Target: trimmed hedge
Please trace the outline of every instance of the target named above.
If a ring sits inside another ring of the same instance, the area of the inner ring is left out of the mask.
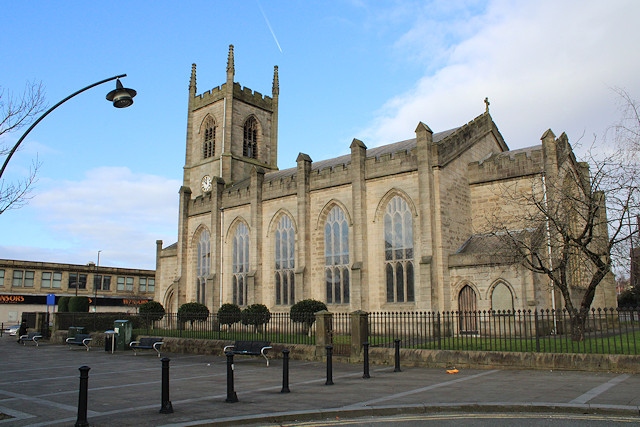
[[[139,314],[143,315],[147,320],[151,321],[155,321],[159,320],[163,318],[165,314],[165,310],[161,303],[154,301],[149,301],[139,306],[138,310]]]
[[[241,318],[242,324],[247,325],[253,325],[258,332],[262,332],[262,327],[270,321],[271,317],[271,313],[265,305],[261,304],[253,304],[242,310],[241,314]]]
[[[218,322],[222,325],[228,325],[229,327],[235,323],[240,322],[242,318],[241,314],[241,310],[238,305],[229,303],[224,303],[219,309],[217,313]]]
[[[184,323],[189,322],[193,325],[195,321],[205,321],[208,317],[210,313],[208,308],[204,304],[193,302],[182,304],[178,309],[177,315],[179,323]]]
[[[327,310],[326,304],[320,301],[311,299],[307,299],[298,302],[291,307],[290,312],[290,318],[293,322],[305,324],[306,327],[310,327],[316,321],[315,313],[323,310]]]
[[[57,330],[68,330],[69,326],[81,327],[85,327],[85,333],[97,332],[101,332],[114,329],[114,322],[117,320],[129,320],[132,324],[133,329],[147,328],[144,324],[145,319],[137,315],[132,315],[125,313],[108,312],[106,313],[71,313],[57,312],[52,315]]]
[[[85,313],[89,311],[89,298],[85,296],[74,296],[69,299],[69,312],[76,313]]]
[[[70,297],[68,296],[63,296],[58,298],[58,306],[57,311],[60,312],[69,312],[69,303]]]

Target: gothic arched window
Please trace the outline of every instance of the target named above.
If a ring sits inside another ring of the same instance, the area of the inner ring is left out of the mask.
[[[406,201],[398,196],[394,196],[388,203],[384,217],[385,259],[386,290],[387,302],[411,302],[415,301],[414,286],[414,264],[413,241],[413,222],[412,213]]]
[[[205,298],[206,282],[207,278],[210,274],[211,255],[210,242],[210,233],[206,230],[201,232],[197,247],[197,257],[196,274],[197,278],[196,289],[196,301],[205,305]]]
[[[295,281],[294,276],[295,260],[295,234],[293,225],[290,217],[284,214],[280,220],[279,220],[275,234],[275,280],[276,304],[288,305],[295,303]]]
[[[514,309],[513,298],[512,293],[510,289],[506,284],[502,282],[498,282],[494,287],[491,294],[491,307],[493,311],[502,314],[512,313]]]
[[[326,293],[326,303],[350,303],[350,298],[349,250],[348,225],[343,209],[335,205],[330,211],[327,217],[324,234],[325,240],[325,271]]]
[[[243,150],[243,156],[251,158],[257,158],[257,148],[258,126],[257,120],[253,117],[249,117],[244,125]]]
[[[203,141],[203,158],[205,159],[213,156],[215,152],[216,129],[214,120],[208,116],[203,126],[204,130]]]
[[[241,306],[247,305],[247,274],[249,270],[249,234],[248,229],[245,223],[240,223],[237,227],[233,240],[232,265],[233,281],[232,285],[233,299],[232,303]]]

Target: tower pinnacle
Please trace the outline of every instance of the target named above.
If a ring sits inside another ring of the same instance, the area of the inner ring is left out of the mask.
[[[197,89],[196,88],[196,65],[194,62],[192,65],[191,75],[189,85],[189,92],[195,95]]]
[[[272,95],[274,96],[279,95],[279,82],[278,69],[278,65],[274,66],[274,72],[272,88]]]
[[[231,43],[231,45],[229,45],[229,49],[227,65],[227,80],[231,80],[232,83],[235,72],[234,59],[234,47]]]

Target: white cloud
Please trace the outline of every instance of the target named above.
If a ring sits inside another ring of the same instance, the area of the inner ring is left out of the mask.
[[[166,240],[166,244],[173,243],[177,235],[178,190],[180,182],[153,175],[135,173],[125,167],[103,167],[87,171],[83,180],[77,181],[47,182],[48,189],[43,189],[31,203],[28,209],[38,211],[39,224],[54,240],[58,238],[62,247],[41,250],[45,259],[61,262],[84,263],[95,259],[97,250],[102,250],[104,265],[150,268],[155,268],[155,240],[160,239]],[[33,249],[31,247],[29,259],[33,259]],[[14,253],[19,253],[20,248],[14,248]]]
[[[544,131],[550,127],[558,135],[565,130],[574,143],[584,132],[589,141],[594,133],[601,134],[607,126],[616,120],[615,95],[609,88],[616,86],[624,87],[634,94],[640,93],[640,81],[635,76],[640,68],[640,57],[635,54],[636,44],[640,37],[636,19],[640,14],[640,3],[632,1],[602,2],[598,1],[562,2],[553,1],[517,2],[495,0],[489,3],[482,15],[473,17],[475,32],[449,49],[443,67],[435,72],[429,72],[429,63],[425,64],[426,73],[410,91],[388,101],[373,124],[364,133],[368,146],[374,146],[410,137],[418,122],[424,120],[435,132],[459,126],[484,111],[483,98],[490,97],[491,113],[510,147],[516,148],[537,144]],[[422,40],[412,35],[432,31],[417,18],[416,27],[410,28],[402,39],[403,49],[415,51],[428,48]]]

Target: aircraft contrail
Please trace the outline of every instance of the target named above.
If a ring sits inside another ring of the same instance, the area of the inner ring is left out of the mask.
[[[265,13],[261,5],[259,0],[257,0],[257,3],[261,12],[270,31],[273,37],[278,48],[281,53],[283,52],[281,47],[275,34]]]

